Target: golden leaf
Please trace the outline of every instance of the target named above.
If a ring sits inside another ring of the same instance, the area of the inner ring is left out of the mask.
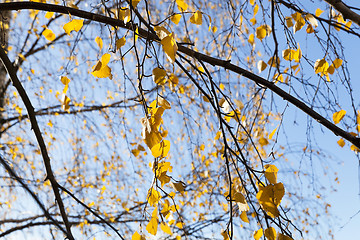
[[[264,233],[265,237],[269,240],[275,240],[276,238],[276,230],[272,227],[268,227],[270,228],[265,229]]]
[[[265,174],[264,172],[266,178],[271,184],[275,184],[277,181],[277,176],[278,168],[274,165],[268,164],[264,166],[265,170]]]
[[[346,112],[345,110],[341,110],[339,111],[334,113],[333,116],[333,120],[335,124],[337,124],[342,120],[346,113]]]
[[[197,11],[191,16],[190,21],[192,23],[198,25],[202,25],[202,12],[198,11]]]
[[[73,19],[73,20],[67,23],[62,27],[69,36],[71,31],[75,31],[77,32],[82,28],[83,24],[83,22],[84,20],[77,19]]]

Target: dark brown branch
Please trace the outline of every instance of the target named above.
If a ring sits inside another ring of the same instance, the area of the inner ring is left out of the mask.
[[[360,26],[360,15],[351,10],[351,9],[340,0],[323,0],[329,4],[342,14],[344,19],[348,19]]]
[[[336,135],[340,136],[353,144],[358,148],[360,148],[360,139],[341,129],[312,109],[303,102],[289,94],[273,83],[249,71],[230,63],[230,61],[221,60],[198,52],[179,44],[178,47],[178,51],[198,60],[208,63],[214,66],[218,66],[239,74],[255,82],[256,83],[269,89],[285,100],[291,103],[313,118],[322,125],[332,131]],[[0,11],[11,10],[32,9],[49,11],[67,14],[111,25],[127,29],[132,31],[134,29],[132,23],[125,23],[122,21],[108,17],[76,9],[58,5],[33,2],[13,2],[11,3],[6,3],[0,4]],[[141,37],[150,40],[159,41],[159,37],[144,29],[138,28],[140,38]]]
[[[23,87],[16,74],[16,71],[10,60],[2,47],[0,47],[0,57],[2,62],[5,67],[14,86],[17,90],[23,102],[26,107],[31,123],[31,127],[35,134],[43,159],[47,175],[45,179],[50,181],[52,188],[66,228],[66,235],[70,240],[74,240],[71,231],[71,227],[68,221],[67,216],[63,202],[58,188],[58,184],[53,173],[51,166],[50,160],[44,140],[36,119],[34,108],[28,96],[26,91]]]
[[[22,179],[21,179],[4,159],[0,156],[0,161],[1,163],[9,174],[12,177],[18,182],[21,184],[21,185],[31,196],[41,209],[46,217],[56,226],[62,231],[66,234],[66,230],[61,226],[60,225],[58,221],[53,218],[45,207],[40,201],[39,199],[33,191],[29,188],[27,184],[26,185]],[[0,224],[4,224],[4,221],[1,221]],[[0,237],[3,236],[5,232],[1,234]]]

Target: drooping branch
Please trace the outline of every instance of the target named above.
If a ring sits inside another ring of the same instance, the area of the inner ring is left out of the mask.
[[[2,47],[0,47],[0,58],[14,86],[17,90],[27,110],[31,124],[31,127],[36,137],[43,159],[47,175],[45,179],[50,181],[53,191],[65,225],[66,227],[66,236],[71,240],[75,240],[71,232],[71,226],[68,221],[67,215],[65,209],[60,193],[57,182],[54,175],[51,167],[50,158],[47,151],[46,145],[36,119],[34,108],[28,96],[26,91],[23,87],[16,74],[16,71],[10,60]]]
[[[272,82],[265,79],[228,61],[212,57],[196,51],[182,45],[178,43],[178,51],[183,53],[199,61],[208,63],[214,66],[218,66],[243,76],[264,87],[269,89],[280,97],[289,102],[307,114],[335,134],[347,140],[353,144],[358,148],[360,148],[360,138],[354,136],[334,124],[308,106],[303,102],[297,98],[286,92]],[[126,23],[120,20],[68,7],[58,5],[33,2],[14,2],[10,3],[4,3],[0,4],[0,11],[28,9],[41,10],[68,14],[101,23],[108,24],[112,26],[127,29],[131,31],[134,29],[138,29],[138,35],[145,39],[159,42],[160,40],[156,35],[152,33],[152,30],[146,30],[139,27],[138,28],[134,28],[134,24],[130,22]]]

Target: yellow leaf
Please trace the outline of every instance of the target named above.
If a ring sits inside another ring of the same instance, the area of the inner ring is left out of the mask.
[[[185,0],[176,0],[177,5],[179,10],[180,11],[182,12],[187,10],[188,6],[184,1]]]
[[[48,41],[52,41],[55,40],[56,36],[50,29],[46,28],[42,33],[42,34]]]
[[[312,14],[308,13],[305,17],[307,21],[310,21],[308,22],[312,25],[311,26],[315,28],[318,27],[318,22],[314,16]]]
[[[351,145],[350,149],[356,153],[360,152],[360,149],[355,146],[356,145]]]
[[[166,140],[164,140],[159,143],[155,145],[151,148],[151,150],[153,157],[157,158],[158,157],[162,157],[162,158],[166,157],[170,149],[170,141]]]
[[[158,219],[153,217],[152,217],[146,227],[146,229],[150,234],[155,235],[156,235],[158,226]]]
[[[70,81],[70,79],[65,76],[61,76],[61,78],[60,78],[62,83],[65,85],[68,85]]]
[[[309,34],[313,33],[314,31],[313,27],[309,24],[308,25],[306,29],[306,32]]]
[[[171,34],[163,38],[161,41],[162,46],[165,52],[167,57],[171,63],[174,63],[177,50],[178,50],[178,47],[173,35],[173,33],[171,33]]]
[[[268,141],[266,138],[262,137],[259,139],[259,144],[262,146],[264,146],[270,143]]]
[[[197,25],[201,25],[202,23],[202,12],[198,11],[197,11],[191,16],[190,21],[190,22]]]
[[[267,25],[264,25],[257,27],[256,32],[256,37],[261,40],[264,39],[267,35],[268,34],[267,29]]]
[[[48,12],[45,14],[45,18],[49,19],[53,17],[54,13],[55,12]]]
[[[184,192],[186,186],[183,182],[179,181],[175,181],[171,183],[171,185],[175,190],[180,192],[180,193]]]
[[[295,33],[301,29],[305,24],[305,21],[301,14],[302,13],[297,12],[293,14],[292,13],[292,17],[295,21],[295,25],[294,23],[293,29],[294,33]]]
[[[129,8],[125,8],[125,9],[120,8],[119,14],[118,18],[126,23],[130,21],[130,17],[131,17],[130,13],[130,9]]]
[[[329,65],[325,59],[319,59],[315,62],[314,67],[314,69],[316,74],[319,73],[323,74],[321,75],[327,74],[327,71],[329,67]]]
[[[253,236],[255,240],[259,240],[263,235],[263,230],[261,227],[260,229],[254,232]]]
[[[236,202],[238,206],[240,212],[241,211],[248,211],[249,209],[249,207],[247,203],[245,198],[242,193],[238,192],[233,189],[232,194],[232,200]]]
[[[262,71],[266,69],[267,65],[263,60],[259,60],[257,64],[258,71],[261,73]]]
[[[102,49],[103,45],[103,41],[101,37],[97,36],[95,39],[95,41],[99,47],[100,51]]]
[[[133,8],[136,8],[138,4],[140,1],[141,0],[132,0],[132,4]]]
[[[70,35],[70,32],[74,30],[74,31],[78,32],[82,27],[83,26],[83,22],[84,20],[77,19],[73,19],[73,20],[67,23],[63,26],[63,28],[68,35]]]
[[[171,106],[169,102],[165,99],[159,96],[158,99],[158,105],[164,108],[165,109],[171,109]]]
[[[338,68],[342,65],[343,61],[343,60],[336,58],[338,59],[335,59],[332,63],[332,64],[336,70]]]
[[[265,237],[269,240],[276,240],[276,230],[272,227],[268,228],[264,231],[264,233]]]
[[[286,25],[288,28],[293,26],[294,25],[293,20],[291,17],[287,17],[285,18],[286,24]]]
[[[279,212],[277,208],[280,204],[281,200],[285,193],[284,187],[282,183],[277,183],[275,184],[271,184],[265,187],[261,187],[258,192],[256,196],[256,197],[263,208],[267,213],[270,217],[274,218],[279,216]]]
[[[264,172],[266,178],[271,184],[275,184],[277,181],[277,176],[278,168],[274,165],[268,164],[264,166],[265,170],[265,174]]]
[[[135,232],[132,237],[132,240],[146,240],[146,238],[138,233],[139,232]]]
[[[171,16],[171,21],[177,25],[180,21],[181,17],[181,15],[180,14],[173,14],[175,15]]]
[[[318,17],[324,12],[324,11],[318,8],[317,8],[315,12],[315,16]]]
[[[166,233],[170,235],[172,235],[172,232],[169,226],[164,222],[163,221],[160,225],[161,229],[164,233]]]
[[[280,233],[278,233],[277,236],[276,240],[292,240],[294,239],[290,237]]]
[[[69,105],[69,104],[71,100],[70,98],[63,93],[62,97],[62,101],[61,102],[62,108],[64,111],[68,111],[70,106]]]
[[[149,119],[145,118],[141,118],[141,123],[143,127],[142,136],[146,144],[150,149],[157,144],[162,140],[162,137],[157,128],[157,124],[160,124],[161,117],[157,122],[150,123]]]
[[[248,223],[249,223],[249,220],[247,216],[246,211],[243,211],[240,215],[240,219],[245,222]]]
[[[276,132],[277,130],[277,126],[269,135],[269,140],[271,140],[273,136]]]
[[[126,41],[125,37],[123,37],[119,39],[116,41],[116,48],[117,50],[121,48],[121,47],[125,45]]]
[[[111,80],[112,78],[111,69],[106,65],[109,63],[111,56],[111,55],[107,53],[102,56],[102,57],[93,67],[92,72],[91,74],[95,77],[100,78],[104,78],[109,77]]]
[[[333,120],[335,124],[337,124],[342,120],[346,113],[346,112],[345,110],[341,110],[339,111],[334,113],[333,116]]]
[[[154,69],[153,69],[152,73],[153,77],[153,81],[157,84],[160,85],[164,85],[166,82],[166,71],[164,69],[156,68]]]
[[[152,206],[153,206],[161,199],[161,195],[159,191],[158,191],[153,188],[152,187],[149,191],[148,196],[148,203]]]
[[[171,34],[170,33],[165,27],[161,26],[155,26],[154,29],[157,35],[160,39],[161,40],[167,36]]]
[[[254,43],[254,34],[250,34],[248,40],[248,41],[252,46]]]
[[[254,5],[255,1],[256,0],[251,0],[248,2],[252,5]]]

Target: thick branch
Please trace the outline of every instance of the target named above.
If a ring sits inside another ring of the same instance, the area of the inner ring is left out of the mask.
[[[178,45],[178,51],[183,53],[196,59],[210,64],[214,66],[218,66],[236,73],[240,74],[256,83],[269,89],[285,100],[291,103],[313,118],[322,125],[332,131],[336,135],[340,136],[353,144],[358,148],[360,148],[360,138],[355,137],[348,132],[338,127],[305,104],[304,102],[289,94],[273,83],[249,71],[230,63],[230,61],[221,60],[195,51],[182,45]],[[82,18],[87,19],[106,24],[127,29],[131,31],[135,29],[131,23],[125,23],[122,21],[108,17],[80,10],[63,6],[51,4],[47,4],[35,2],[14,2],[10,3],[6,3],[0,4],[0,11],[11,10],[31,9],[42,10],[61,13],[68,14]],[[142,28],[138,28],[139,36],[145,39],[159,41],[159,38],[154,34]]]
[[[16,71],[10,60],[2,47],[0,47],[0,58],[4,66],[7,71],[12,82],[14,86],[17,90],[25,105],[30,119],[31,127],[34,132],[40,148],[42,155],[47,175],[46,179],[47,179],[51,182],[52,188],[66,228],[67,236],[70,240],[74,240],[71,231],[71,227],[69,223],[63,202],[59,191],[58,184],[53,173],[51,166],[50,159],[48,155],[46,146],[39,127],[35,116],[35,112],[31,102],[26,92],[18,78],[16,74]]]
[[[340,0],[323,0],[329,4],[342,14],[344,19],[348,19],[360,26],[360,15],[351,10],[349,7]]]

